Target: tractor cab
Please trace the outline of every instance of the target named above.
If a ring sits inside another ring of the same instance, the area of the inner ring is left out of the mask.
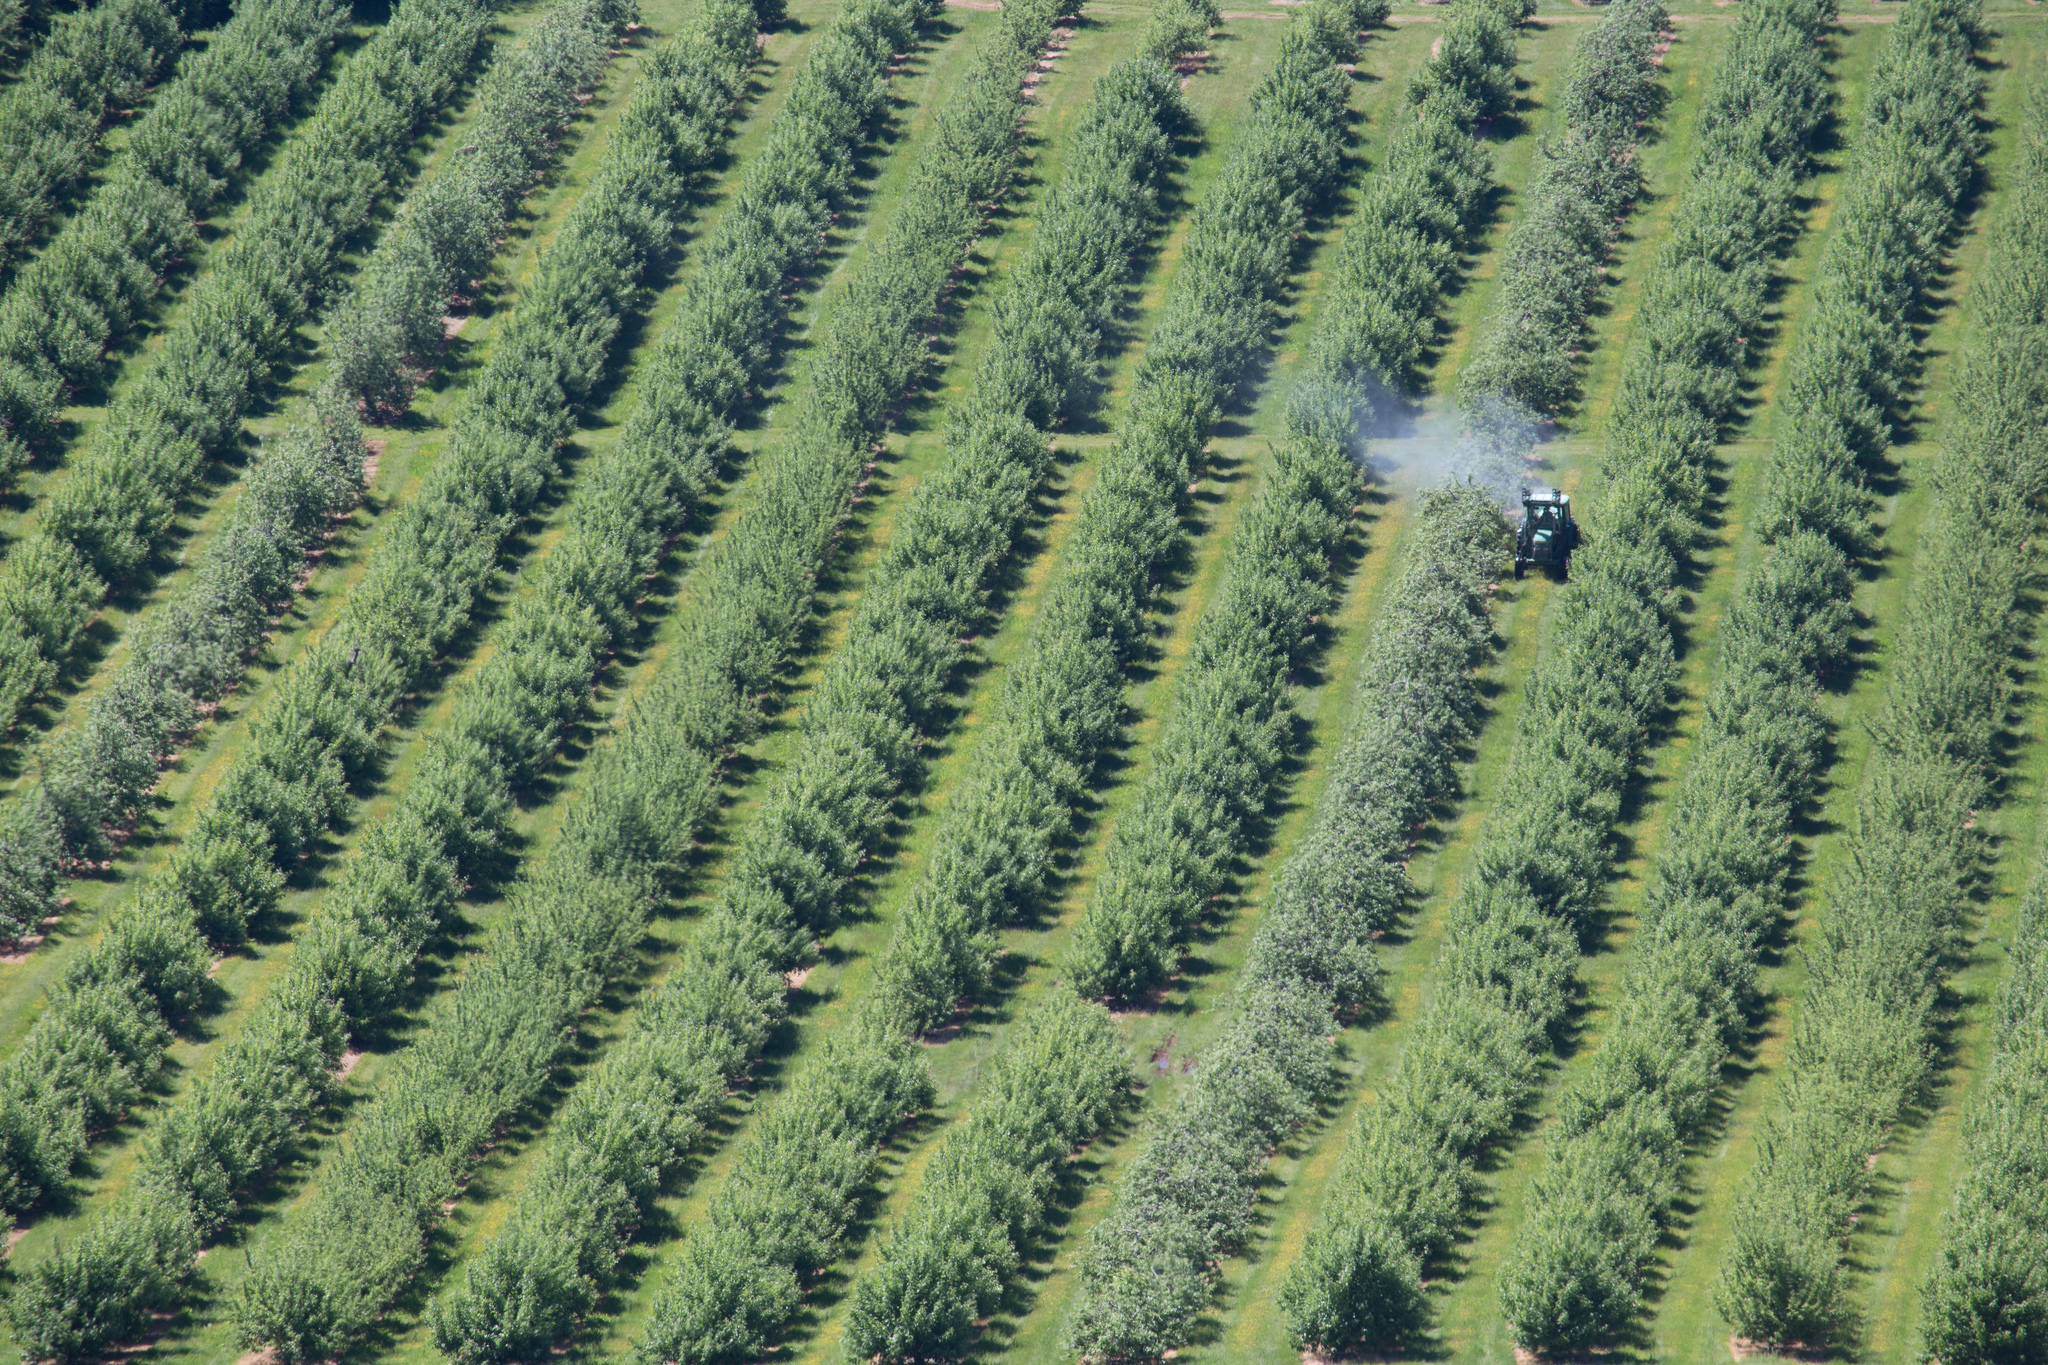
[[[1520,579],[1529,566],[1547,568],[1560,580],[1567,578],[1570,555],[1578,543],[1579,529],[1572,514],[1570,496],[1551,487],[1524,488],[1522,495],[1523,515],[1515,543],[1514,573]]]

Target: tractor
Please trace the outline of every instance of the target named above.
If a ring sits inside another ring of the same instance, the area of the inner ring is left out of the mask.
[[[1567,577],[1570,557],[1579,540],[1579,528],[1572,514],[1570,495],[1546,486],[1522,490],[1523,516],[1515,540],[1514,573],[1519,580],[1530,565],[1548,568],[1559,581]]]

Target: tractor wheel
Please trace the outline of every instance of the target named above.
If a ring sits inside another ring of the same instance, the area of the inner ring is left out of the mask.
[[[1525,563],[1518,557],[1514,563],[1514,576],[1516,580],[1520,580],[1524,577],[1525,569]]]

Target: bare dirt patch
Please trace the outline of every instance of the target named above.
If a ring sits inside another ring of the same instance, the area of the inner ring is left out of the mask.
[[[47,934],[39,933],[24,936],[12,941],[12,950],[0,955],[0,965],[20,965],[27,962],[35,950],[47,940]]]

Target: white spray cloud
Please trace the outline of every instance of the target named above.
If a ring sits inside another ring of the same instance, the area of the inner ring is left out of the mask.
[[[1371,391],[1370,417],[1359,424],[1354,454],[1361,464],[1389,473],[1403,473],[1425,488],[1451,482],[1473,482],[1492,491],[1505,506],[1519,506],[1521,488],[1541,481],[1545,464],[1540,455],[1545,422],[1526,406],[1501,394],[1462,403],[1456,412],[1428,411],[1375,384]]]

